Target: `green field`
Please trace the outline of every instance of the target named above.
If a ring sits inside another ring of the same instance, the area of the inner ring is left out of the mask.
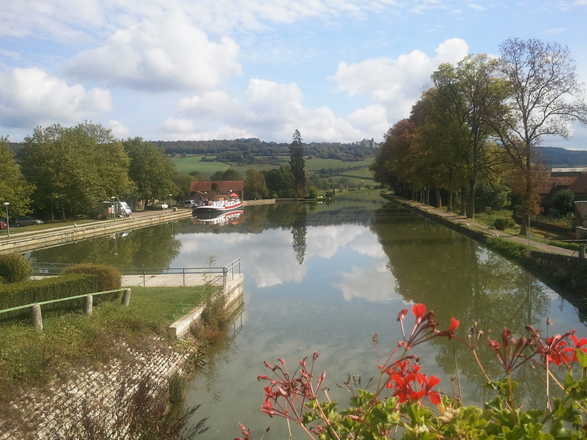
[[[203,155],[193,155],[195,156],[177,157],[171,158],[179,172],[187,174],[194,171],[198,171],[202,176],[209,176],[218,171],[224,171],[229,168],[233,168],[244,176],[247,170],[251,168],[258,170],[266,170],[274,168],[280,165],[287,165],[288,161],[288,156],[278,156],[278,164],[269,164],[265,163],[253,164],[234,164],[216,161],[201,161]],[[350,178],[354,181],[367,180],[372,180],[372,174],[368,168],[373,159],[370,158],[362,161],[345,161],[337,159],[310,158],[306,160],[306,167],[308,171],[329,170],[336,170],[337,172],[331,176],[341,176]]]
[[[182,173],[187,174],[193,171],[197,171],[204,176],[209,176],[219,171],[224,171],[231,167],[244,176],[247,170],[251,168],[259,170],[266,170],[277,167],[269,164],[248,164],[244,165],[240,164],[233,164],[216,161],[204,161],[200,160],[205,156],[197,156],[177,157],[172,158],[172,161],[175,165],[177,170]]]

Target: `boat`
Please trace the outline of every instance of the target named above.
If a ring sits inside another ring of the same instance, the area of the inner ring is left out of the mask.
[[[243,204],[238,195],[233,192],[228,199],[222,196],[219,197],[215,200],[204,200],[199,204],[193,208],[192,213],[195,215],[202,212],[216,212],[221,213],[243,208]]]
[[[242,215],[244,214],[244,210],[238,209],[224,212],[198,212],[193,219],[193,223],[220,225],[230,224],[233,225],[239,224],[242,220]]]

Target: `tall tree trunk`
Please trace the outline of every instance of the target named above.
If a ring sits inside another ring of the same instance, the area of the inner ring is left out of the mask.
[[[442,196],[441,191],[440,189],[436,187],[435,189],[436,199],[436,205],[438,208],[442,208],[443,205],[442,200]]]
[[[468,202],[467,217],[472,219],[475,217],[476,203],[475,199],[476,197],[476,187],[477,183],[476,180],[476,176],[472,176],[469,181],[468,196]]]

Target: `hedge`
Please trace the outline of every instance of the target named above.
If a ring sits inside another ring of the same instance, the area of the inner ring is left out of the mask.
[[[16,283],[0,285],[0,310],[45,301],[96,292],[98,283],[96,276],[84,274],[70,274],[62,276],[46,278],[41,280],[33,280]],[[82,299],[47,305],[43,305],[43,312],[52,310],[75,309],[82,309],[84,302],[83,297]],[[30,310],[24,308],[24,310],[0,314],[0,320],[5,320],[30,315]]]
[[[99,264],[83,263],[85,264],[80,264],[66,268],[63,272],[65,274],[69,274],[73,273],[94,275],[97,280],[97,291],[102,291],[118,289],[121,287],[121,278],[122,276],[119,270],[112,266]]]
[[[22,255],[18,254],[9,254],[7,255],[0,255],[0,285],[4,282],[8,283],[12,283],[24,281],[28,279],[32,272],[32,267],[28,259]]]

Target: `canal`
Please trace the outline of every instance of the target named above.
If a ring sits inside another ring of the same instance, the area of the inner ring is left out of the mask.
[[[331,396],[344,402],[349,396],[337,385],[345,382],[349,376],[360,377],[364,386],[377,372],[377,367],[400,335],[396,317],[399,311],[413,303],[424,303],[435,312],[442,327],[446,327],[452,315],[461,320],[460,336],[475,321],[495,336],[506,326],[520,333],[528,323],[550,335],[574,327],[580,335],[587,334],[582,313],[534,276],[467,237],[382,200],[358,196],[339,199],[330,205],[283,204],[247,208],[244,214],[216,223],[180,222],[31,253],[34,261],[55,263],[94,262],[114,264],[122,268],[159,269],[205,265],[212,261],[222,265],[240,256],[245,277],[245,306],[234,332],[210,358],[207,366],[187,386],[188,403],[202,405],[194,420],[207,416],[210,429],[201,439],[233,438],[239,434],[239,422],[253,428],[256,438],[270,426],[266,439],[286,438],[286,427],[282,420],[268,418],[258,411],[263,397],[262,384],[256,381],[257,375],[264,373],[262,362],[282,357],[293,367],[298,359],[315,351],[321,352],[319,367],[327,371]],[[481,403],[487,396],[484,382],[464,345],[458,341],[436,339],[416,349],[425,372],[442,378],[441,391],[451,393],[460,387],[465,403]],[[537,370],[522,370],[520,393],[528,403],[541,404],[543,398],[543,375]],[[486,350],[482,354],[489,371],[498,372],[493,354]],[[547,317],[553,323],[546,329]]]

